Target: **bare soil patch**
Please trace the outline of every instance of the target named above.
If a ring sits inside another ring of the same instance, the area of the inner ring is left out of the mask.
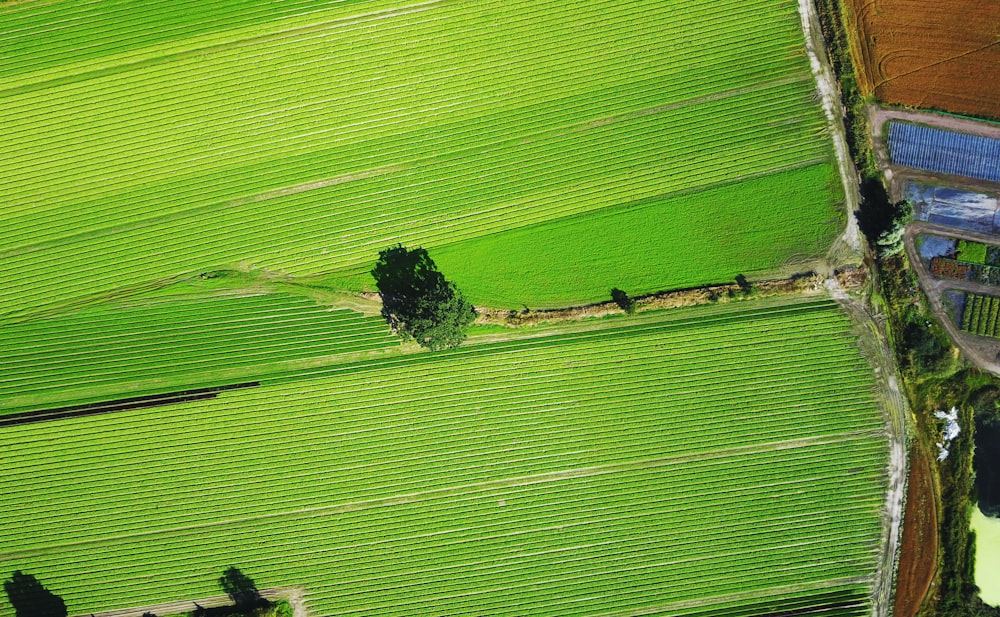
[[[859,31],[858,49],[852,50],[859,75],[859,84],[865,94],[871,94],[888,103],[941,110],[969,115],[1000,119],[1000,2],[978,0],[945,0],[934,2],[921,0],[848,0],[849,20]]]
[[[930,464],[923,449],[916,445],[910,452],[911,465],[904,522],[895,600],[893,615],[897,617],[914,617],[926,596],[935,572],[938,541],[937,532],[937,516],[935,496],[931,475]]]

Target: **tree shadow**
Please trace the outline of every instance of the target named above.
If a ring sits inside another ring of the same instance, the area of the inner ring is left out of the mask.
[[[259,608],[267,608],[271,603],[261,596],[253,580],[237,568],[231,566],[225,570],[218,582],[225,593],[232,599],[234,606],[230,607],[219,607],[211,609],[202,608],[196,614],[208,617],[218,617],[235,613],[245,614]]]
[[[25,574],[18,570],[13,573],[11,579],[4,582],[4,589],[15,612],[16,617],[67,617],[67,609],[64,601],[58,596],[45,588],[34,575]]]
[[[885,188],[881,181],[876,178],[867,178],[860,185],[861,203],[856,216],[860,230],[866,237],[870,245],[874,246],[880,236],[891,228],[895,209]]]

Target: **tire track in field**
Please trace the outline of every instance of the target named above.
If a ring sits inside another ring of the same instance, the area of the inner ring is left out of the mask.
[[[696,97],[678,100],[671,103],[648,108],[618,115],[613,115],[579,124],[575,130],[583,130],[602,127],[619,122],[632,120],[648,116],[725,99],[731,97],[761,92],[771,88],[794,84],[812,80],[812,75],[804,74],[790,74],[786,76],[758,82],[751,85],[728,89]]]
[[[833,435],[808,437],[726,448],[718,450],[575,468],[449,487],[349,502],[259,514],[217,521],[179,526],[48,545],[0,554],[0,560],[11,560],[53,553],[66,549],[202,529],[262,521],[290,516],[325,516],[375,508],[397,506],[472,493],[519,487],[634,471],[762,453],[843,443],[872,437],[867,431],[852,431]]]
[[[60,237],[44,242],[16,247],[0,252],[0,259],[19,256],[38,251],[60,247],[68,241],[102,238],[141,229],[155,225],[188,219],[203,213],[241,207],[273,199],[354,181],[372,178],[407,170],[407,166],[400,164],[391,164],[306,182],[278,188],[247,196],[243,196],[218,203],[204,205],[143,219],[138,221]]]
[[[881,79],[875,86],[876,89],[881,87],[895,80],[909,76],[919,72],[945,64],[986,50],[997,45],[1000,45],[1000,41],[995,41],[984,45],[944,59],[930,63],[912,70]],[[881,70],[884,63],[893,60],[898,56],[905,53],[910,50],[898,49],[891,52],[880,58],[879,63],[879,75],[884,76],[885,72]]]

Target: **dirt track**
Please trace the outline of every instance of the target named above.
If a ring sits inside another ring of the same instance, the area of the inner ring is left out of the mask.
[[[870,125],[873,145],[873,151],[891,189],[893,199],[901,199],[903,187],[900,180],[904,178],[922,179],[937,183],[945,182],[958,188],[966,188],[970,190],[987,190],[989,184],[969,178],[947,176],[909,168],[898,167],[892,164],[883,137],[885,123],[891,120],[899,120],[991,138],[1000,139],[1000,124],[984,122],[933,113],[886,109],[875,105],[869,105],[866,110]]]
[[[843,263],[843,245],[847,247],[849,253],[860,255],[862,248],[861,236],[856,218],[851,214],[858,210],[860,204],[859,181],[847,144],[839,86],[827,53],[818,14],[812,0],[799,0],[799,11],[805,37],[806,49],[821,98],[822,105],[838,163],[838,168],[845,193],[846,207],[848,214],[846,228],[843,235],[832,246],[829,253],[835,262]]]
[[[896,557],[899,549],[904,510],[904,497],[907,475],[907,452],[906,443],[908,408],[895,367],[895,358],[887,336],[884,318],[873,316],[863,302],[844,292],[835,279],[828,279],[826,285],[829,291],[851,317],[858,331],[858,342],[863,354],[867,357],[878,379],[879,394],[886,417],[886,433],[890,442],[890,458],[888,468],[888,484],[885,503],[883,507],[883,526],[878,568],[873,586],[873,617],[893,617],[893,582],[896,569]]]

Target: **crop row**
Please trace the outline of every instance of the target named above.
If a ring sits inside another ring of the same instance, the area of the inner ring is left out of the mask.
[[[192,579],[185,567],[212,559],[192,559],[191,548],[196,545],[198,555],[229,559],[235,548],[250,565],[258,569],[271,550],[296,558],[276,562],[282,581],[311,567],[315,573],[305,579],[314,598],[335,592],[336,612],[358,602],[359,586],[387,602],[394,600],[381,594],[394,581],[411,583],[410,598],[400,598],[396,611],[415,609],[406,606],[424,586],[416,587],[417,573],[423,568],[432,585],[458,578],[457,574],[495,581],[495,565],[520,566],[512,576],[529,580],[543,573],[525,576],[524,561],[538,549],[554,550],[560,537],[574,547],[616,538],[607,549],[619,555],[617,562],[636,568],[635,556],[622,549],[630,544],[656,542],[645,551],[664,565],[674,562],[674,572],[660,593],[692,591],[689,585],[706,576],[730,571],[718,554],[726,552],[722,541],[745,547],[732,555],[745,561],[740,570],[765,562],[766,546],[793,544],[777,554],[776,571],[788,581],[789,553],[794,553],[796,528],[801,536],[799,542],[820,541],[827,546],[811,546],[812,560],[821,560],[834,545],[840,553],[864,537],[848,533],[845,518],[856,518],[878,501],[842,487],[843,478],[821,481],[810,477],[781,491],[745,496],[724,492],[710,502],[701,501],[715,492],[671,499],[672,492],[685,478],[657,473],[635,478],[634,486],[610,476],[600,478],[604,486],[613,486],[618,497],[578,483],[559,487],[565,506],[546,501],[537,512],[527,511],[532,494],[551,491],[542,485],[500,492],[493,500],[484,495],[465,504],[466,515],[446,503],[431,502],[419,504],[420,520],[412,521],[414,505],[338,516],[297,515],[288,521],[274,520],[233,524],[229,530],[195,529],[151,537],[118,540],[104,547],[90,546],[63,565],[76,578],[97,569],[115,584],[101,585],[119,597],[142,585],[145,573],[154,574],[159,593],[183,589]],[[702,558],[721,561],[717,573],[689,566]],[[38,567],[51,567],[59,561],[62,551],[33,559]],[[413,521],[416,543],[398,537],[396,530]],[[470,531],[464,542],[455,543],[455,534],[465,531],[472,520],[490,527]],[[714,512],[718,525],[706,528],[698,516],[707,511]],[[240,529],[255,529],[247,542],[233,542]],[[754,520],[732,526],[731,518],[755,512]],[[108,564],[124,561],[131,562],[122,572],[108,571]],[[368,539],[358,538],[348,530],[354,525],[363,526]],[[394,557],[400,553],[408,555],[403,573]],[[522,523],[548,520],[542,528],[524,528]],[[596,517],[589,502],[601,504],[605,513]],[[828,500],[832,493],[844,498],[837,508]],[[469,581],[451,581],[456,587],[473,588]],[[493,567],[477,573],[474,563]],[[835,521],[839,529],[831,535],[828,527]],[[556,566],[543,562],[550,576]],[[462,553],[469,562],[454,562]],[[160,557],[148,559],[151,550]],[[821,573],[829,564],[815,567]],[[177,535],[177,542],[164,542]]]
[[[336,3],[329,0],[325,3],[306,0],[249,4],[235,0],[223,0],[207,5],[186,1],[167,3],[149,3],[135,7],[94,3],[63,2],[40,6],[7,5],[0,10],[6,26],[0,34],[0,54],[9,59],[0,69],[0,75],[8,80],[15,76],[67,64],[100,58],[127,51],[142,49],[154,44],[186,39],[196,35],[232,29],[236,26],[244,27],[285,17],[312,13]],[[122,23],[128,23],[128,30],[123,30]]]
[[[357,315],[343,310],[332,314],[311,303],[279,295],[180,302],[127,310],[93,310],[65,318],[41,320],[11,327],[11,348],[0,360],[0,366],[8,364],[10,369],[0,383],[13,396],[66,387],[75,388],[140,379],[152,368],[158,377],[189,374],[195,379],[205,379],[199,373],[205,370],[386,347],[394,342],[379,318],[358,319]],[[90,325],[102,331],[112,323],[123,333],[91,336],[87,334]],[[704,346],[713,345],[716,337],[708,336],[700,343]],[[755,336],[740,341],[739,346],[752,346]],[[664,342],[684,338],[668,334]],[[96,313],[96,323],[84,325]],[[796,327],[797,321],[781,328]],[[193,310],[198,316],[187,316]]]
[[[961,320],[961,330],[975,334],[996,337],[1000,337],[1000,298],[967,293],[966,301]]]
[[[284,137],[296,137],[295,144],[310,136],[338,146],[353,135],[372,136],[412,131],[415,123],[437,125],[438,131],[459,119],[490,125],[483,112],[508,114],[538,102],[561,100],[580,94],[585,67],[572,63],[585,36],[593,46],[593,33],[571,32],[569,40],[539,40],[556,47],[545,57],[544,72],[537,61],[510,73],[503,86],[528,92],[499,108],[495,90],[500,85],[482,80],[481,70],[455,70],[451,62],[475,63],[485,61],[455,46],[450,31],[440,32],[442,24],[428,24],[428,37],[423,37],[413,23],[401,26],[400,31],[380,34],[388,39],[384,53],[399,56],[392,41],[413,39],[435,51],[420,59],[435,63],[442,76],[420,72],[416,81],[411,57],[391,61],[348,53],[357,46],[356,40],[339,32],[333,40],[277,40],[281,55],[265,48],[262,58],[275,67],[262,66],[253,86],[255,99],[249,109],[238,94],[249,87],[243,66],[256,59],[244,51],[232,50],[206,65],[202,59],[188,67],[157,67],[105,84],[90,84],[90,94],[72,91],[64,95],[83,105],[67,116],[58,94],[49,93],[11,108],[11,121],[32,130],[10,152],[31,156],[75,142],[81,166],[72,170],[90,185],[113,186],[112,177],[91,174],[99,170],[120,174],[122,165],[141,157],[152,178],[156,178],[157,164],[176,173],[184,172],[178,156],[185,150],[204,153],[222,150],[231,156],[235,147],[255,144],[254,152]],[[600,60],[613,66],[624,53],[642,54],[613,74],[599,63],[585,82],[601,90],[628,85],[637,79],[658,80],[659,104],[680,101],[699,94],[680,87],[678,69],[661,73],[654,62],[662,57],[662,46],[639,47],[638,41],[619,40]],[[391,69],[401,92],[381,91],[359,82],[354,73]],[[64,171],[65,165],[39,157],[11,166],[11,177],[28,180],[46,171],[48,165]],[[702,49],[688,61],[696,71],[720,62]],[[466,94],[460,106],[428,97],[443,91]],[[282,64],[306,49],[312,62],[303,66]],[[734,54],[730,40],[710,43],[726,54]],[[721,80],[703,92],[712,93],[734,87]],[[214,104],[231,91],[236,95],[227,107]],[[772,53],[754,52],[756,62],[767,62]],[[354,92],[348,94],[330,82],[344,81]],[[764,77],[758,74],[756,79],[736,83],[747,87]],[[68,174],[60,173],[52,179],[62,183]],[[377,103],[391,96],[393,107]],[[296,97],[289,97],[289,87],[297,86]],[[610,113],[630,110],[610,107]],[[191,67],[199,77],[192,82]],[[446,27],[462,29],[460,22]],[[600,118],[590,110],[589,120]],[[563,124],[573,116],[558,118]]]

